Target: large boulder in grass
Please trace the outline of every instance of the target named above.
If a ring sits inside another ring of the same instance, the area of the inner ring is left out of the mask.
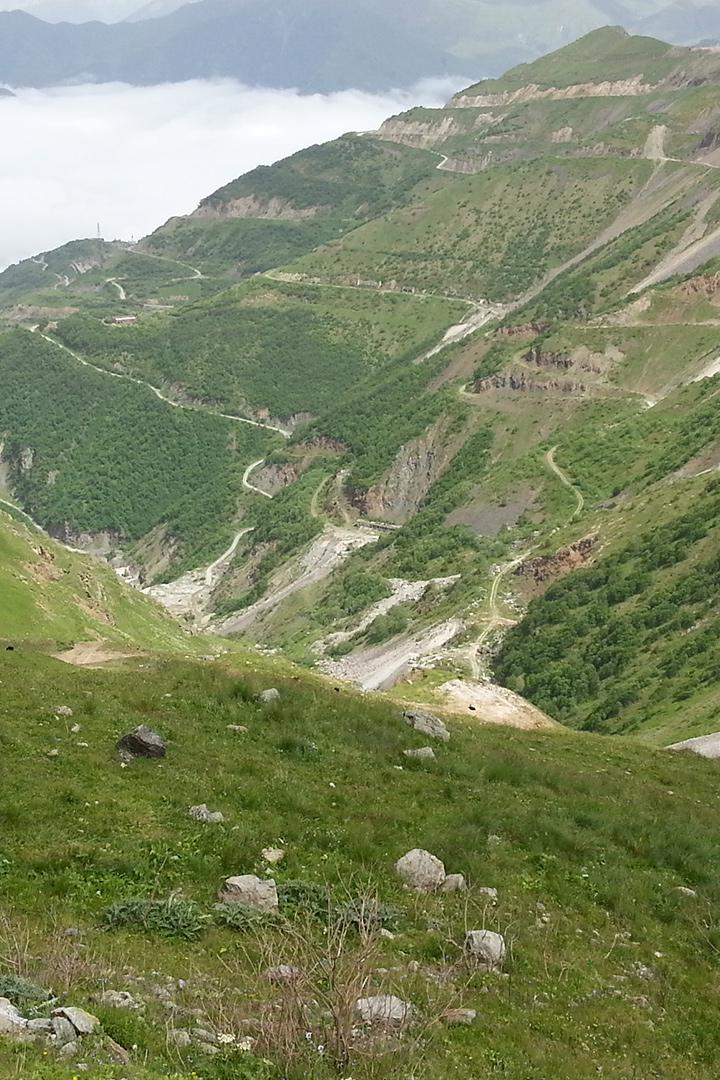
[[[275,881],[271,879],[261,879],[254,875],[227,877],[219,893],[219,899],[222,903],[239,904],[266,913],[276,913],[279,909],[278,895]]]
[[[162,736],[155,732],[146,725],[142,724],[121,738],[117,745],[118,750],[123,754],[133,757],[156,758],[165,758],[167,751],[167,745]]]
[[[420,710],[413,709],[404,711],[403,717],[408,725],[420,733],[447,743],[450,739],[450,733],[445,724],[441,719],[430,713]]]
[[[399,859],[395,866],[396,871],[409,889],[419,892],[434,892],[442,886],[446,877],[445,867],[441,860],[424,849],[413,849]]]
[[[474,930],[467,932],[465,940],[465,953],[467,958],[476,966],[486,971],[495,971],[502,967],[506,954],[506,945],[503,935],[487,930]]]

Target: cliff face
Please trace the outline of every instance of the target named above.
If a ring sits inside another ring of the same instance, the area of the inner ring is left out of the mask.
[[[452,448],[447,444],[445,424],[440,420],[421,436],[401,448],[386,478],[373,486],[365,494],[356,494],[352,499],[353,505],[364,515],[372,520],[386,521],[396,524],[404,524],[417,512],[431,487],[441,475],[452,456]]]
[[[277,197],[265,198],[255,195],[248,195],[232,199],[223,203],[202,205],[190,216],[194,218],[216,220],[257,218],[271,220],[300,221],[315,217],[320,211],[320,207],[297,208],[288,200]]]

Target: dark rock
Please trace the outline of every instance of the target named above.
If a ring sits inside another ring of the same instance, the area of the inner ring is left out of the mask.
[[[118,750],[134,757],[159,758],[166,757],[167,747],[165,740],[158,734],[143,724],[121,738],[117,745]]]

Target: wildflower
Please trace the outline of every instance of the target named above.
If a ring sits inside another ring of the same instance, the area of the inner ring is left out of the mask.
[[[236,1039],[235,1035],[231,1033],[219,1033],[218,1036],[218,1042],[223,1045],[229,1045],[234,1043]]]
[[[249,1052],[253,1050],[255,1040],[251,1037],[248,1036],[238,1041],[237,1048],[242,1051]]]

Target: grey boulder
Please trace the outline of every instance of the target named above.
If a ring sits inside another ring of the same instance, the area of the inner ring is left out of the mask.
[[[444,864],[435,856],[423,849],[414,849],[405,854],[395,865],[396,871],[410,890],[421,892],[433,892],[440,888],[445,880],[446,876]]]
[[[54,1019],[63,1019],[69,1022],[78,1035],[89,1035],[98,1027],[100,1022],[97,1017],[80,1008],[72,1007],[66,1007],[55,1010],[53,1015]]]
[[[220,901],[226,903],[237,903],[254,909],[261,912],[270,913],[277,912],[279,908],[277,889],[274,879],[267,879],[263,880],[254,875],[227,877],[219,893]]]
[[[447,743],[450,739],[450,734],[445,724],[442,720],[430,713],[419,710],[407,710],[402,714],[407,724],[420,733]]]
[[[280,692],[275,688],[270,688],[263,691],[259,694],[259,701],[264,704],[274,704],[280,701]]]
[[[117,745],[118,750],[133,757],[158,758],[165,758],[167,751],[167,745],[162,736],[143,724],[125,735],[120,739]]]
[[[435,760],[436,756],[432,748],[430,747],[424,747],[417,749],[409,749],[404,751],[404,756],[409,759],[420,760]]]
[[[413,1009],[412,1005],[393,995],[380,995],[357,999],[355,1009],[362,1021],[369,1024],[373,1023],[389,1025],[402,1025],[408,1023],[412,1017]]]
[[[495,932],[486,930],[474,930],[467,932],[465,940],[465,951],[466,957],[479,967],[487,971],[493,971],[501,968],[506,956],[506,944],[503,936]]]

